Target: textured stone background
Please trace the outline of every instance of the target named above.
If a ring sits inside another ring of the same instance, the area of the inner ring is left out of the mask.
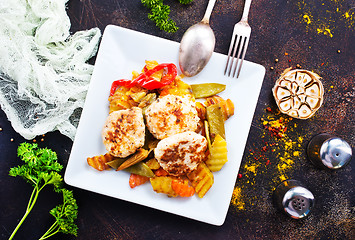
[[[74,189],[80,209],[78,223],[79,228],[78,239],[306,239],[355,239],[354,208],[355,204],[354,187],[354,160],[346,168],[334,172],[316,169],[306,158],[305,149],[309,140],[317,133],[328,132],[344,138],[354,148],[355,121],[354,116],[355,75],[354,64],[355,49],[354,18],[354,1],[348,0],[291,0],[253,0],[249,17],[252,33],[246,59],[265,66],[266,73],[239,173],[243,176],[236,181],[235,190],[225,223],[220,227],[213,226],[82,190]],[[106,25],[112,24],[180,42],[183,34],[189,26],[201,20],[207,5],[207,0],[196,0],[188,6],[183,6],[175,0],[165,0],[164,3],[171,6],[171,17],[180,29],[174,34],[161,32],[147,17],[149,11],[137,0],[71,0],[68,4],[68,13],[72,22],[72,32],[97,26],[103,31]],[[283,139],[274,139],[264,127],[262,119],[267,121],[278,120],[283,116],[277,113],[277,107],[272,96],[271,89],[281,72],[288,67],[296,67],[297,64],[320,75],[325,89],[325,99],[323,105],[310,120],[292,120],[285,124],[288,128]],[[0,110],[0,149],[2,165],[0,169],[1,176],[0,205],[1,239],[7,239],[23,213],[31,191],[30,186],[21,179],[9,177],[8,170],[19,163],[16,157],[16,147],[24,140],[13,130],[4,113]],[[283,178],[300,180],[312,191],[316,198],[316,205],[309,217],[299,221],[289,218],[276,210],[272,202],[271,196],[273,191]],[[244,2],[240,0],[217,1],[210,20],[210,24],[216,35],[216,46],[215,51],[223,54],[227,53],[234,24],[240,19]],[[57,204],[58,198],[48,190],[40,198],[31,215],[30,221],[26,221],[17,235],[17,239],[37,239],[49,226],[50,216],[46,213]],[[57,151],[62,164],[66,165],[73,142],[56,132],[47,134],[39,146],[45,146]],[[289,157],[293,162],[286,168],[278,169],[283,157]],[[59,235],[53,239],[67,239],[65,235]]]

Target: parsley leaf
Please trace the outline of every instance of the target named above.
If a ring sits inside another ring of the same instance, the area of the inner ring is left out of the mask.
[[[178,27],[176,27],[176,23],[173,20],[169,19],[170,10],[170,6],[161,4],[162,5],[157,5],[153,8],[151,9],[152,13],[148,15],[148,18],[156,22],[156,26],[158,26],[161,30],[172,33],[177,31],[178,29]]]
[[[141,0],[141,1],[143,5],[151,10],[151,14],[148,14],[148,18],[156,23],[156,26],[160,28],[162,30],[171,33],[177,32],[178,28],[173,20],[169,18],[170,12],[170,6],[166,5],[163,4],[163,0]],[[180,0],[178,1],[182,4],[188,4],[192,2],[194,0]]]
[[[141,0],[141,1],[143,5],[151,10],[151,14],[148,14],[148,18],[156,23],[156,26],[160,28],[162,30],[171,33],[173,33],[177,31],[176,23],[173,20],[169,19],[170,10],[170,6],[166,5],[163,4],[163,0]]]
[[[47,184],[53,184],[55,188],[59,188],[62,181],[61,177],[58,178],[58,172],[62,170],[63,166],[57,162],[57,154],[51,150],[46,148],[42,149],[39,149],[37,144],[23,143],[18,147],[18,155],[26,164],[20,166],[14,167],[10,169],[9,175],[14,177],[19,176],[21,177],[31,184],[35,189],[40,190]]]
[[[60,190],[63,196],[63,204],[57,206],[50,211],[50,213],[56,220],[52,226],[48,230],[40,239],[41,240],[48,238],[59,232],[67,234],[71,234],[77,236],[77,232],[78,226],[73,222],[76,220],[78,212],[78,207],[75,199],[73,195],[72,191],[63,188]]]
[[[192,0],[180,0],[178,1],[182,4],[189,4],[194,1]]]

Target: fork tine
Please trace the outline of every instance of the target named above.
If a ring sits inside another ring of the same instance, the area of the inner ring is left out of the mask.
[[[249,39],[251,38],[247,37],[246,38],[244,44],[243,54],[242,55],[240,64],[238,70],[237,74],[237,78],[238,78],[242,67],[243,62],[246,52],[246,51],[248,47]]]
[[[236,52],[240,43],[240,40],[241,36],[236,35],[237,37],[235,42],[234,47],[232,58],[231,65],[230,63],[230,68],[228,76],[230,76],[231,73],[233,68],[233,63],[235,58]],[[237,64],[238,62],[238,58],[236,63]]]
[[[236,58],[236,64],[235,64],[233,73],[232,77],[236,76],[235,75],[235,74],[238,64],[241,52],[244,45],[244,43],[245,39],[243,42],[243,37],[245,36],[240,36],[240,38],[238,42],[239,47],[238,50],[238,54]],[[236,48],[238,47],[237,45]]]
[[[229,64],[229,62],[232,50],[234,45],[235,37],[234,32],[232,38],[230,45],[228,53],[228,56],[226,66],[224,71],[224,75],[226,74]]]

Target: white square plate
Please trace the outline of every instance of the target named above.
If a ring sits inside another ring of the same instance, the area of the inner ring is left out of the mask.
[[[222,83],[226,85],[226,90],[219,95],[225,99],[229,98],[235,103],[235,115],[226,121],[226,135],[228,151],[228,161],[224,166],[221,171],[214,173],[214,185],[201,200],[196,196],[188,198],[170,198],[165,195],[154,192],[150,184],[145,184],[133,189],[129,188],[129,173],[123,171],[119,172],[113,171],[97,171],[87,164],[86,158],[107,153],[101,139],[101,131],[109,110],[108,96],[111,84],[114,80],[125,78],[130,79],[132,70],[140,71],[145,64],[144,60],[156,60],[160,63],[175,63],[178,67],[178,57],[179,43],[116,26],[108,25],[104,32],[84,107],[66,170],[64,179],[67,184],[80,188],[157,209],[200,221],[215,225],[222,225],[225,220],[244,150],[255,109],[265,73],[265,67],[245,60],[239,78],[230,78],[223,75],[227,56],[215,52],[204,70],[195,77],[182,79],[188,83]]]

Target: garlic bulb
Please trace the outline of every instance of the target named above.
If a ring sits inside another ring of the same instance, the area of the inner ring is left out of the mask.
[[[299,69],[291,70],[291,68],[288,68],[281,74],[280,78],[276,81],[275,85],[272,90],[274,97],[279,108],[281,112],[287,114],[292,117],[302,119],[306,119],[311,117],[320,107],[322,105],[324,92],[323,86],[320,80],[321,77],[315,73],[311,72],[307,70]]]

